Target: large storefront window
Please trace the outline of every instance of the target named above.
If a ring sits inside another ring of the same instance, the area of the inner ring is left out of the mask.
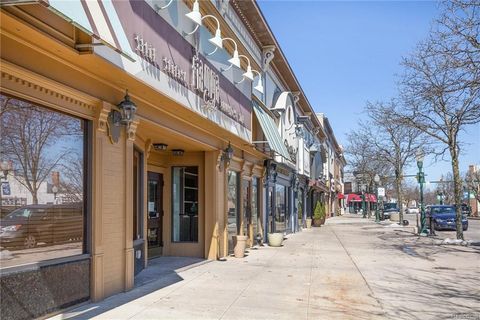
[[[1,180],[0,255],[0,264],[2,268],[81,254],[85,252],[85,178],[86,143],[87,139],[86,121],[27,102],[0,94],[0,103],[2,110],[0,117],[0,127],[1,137],[0,161],[8,162],[8,175]]]
[[[287,210],[288,212],[287,203],[287,188],[282,185],[276,185],[276,194],[275,192],[276,199],[275,222],[275,232],[282,233],[286,231],[287,225]]]
[[[238,213],[239,205],[239,199],[238,195],[239,191],[239,174],[234,171],[228,171],[228,192],[227,196],[228,206],[228,224],[227,226],[228,232],[229,252],[233,252],[234,245],[233,240],[234,236],[238,235],[240,230],[239,217]]]
[[[173,217],[172,221],[173,227],[172,237],[174,242],[198,242],[198,167],[174,167],[172,175],[172,209]]]

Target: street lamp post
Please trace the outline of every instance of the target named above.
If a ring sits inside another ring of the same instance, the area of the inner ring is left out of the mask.
[[[379,211],[378,205],[379,201],[378,196],[378,188],[380,180],[380,178],[378,174],[375,174],[374,179],[375,184],[376,188],[376,202],[375,219],[376,217],[375,222],[380,222]]]
[[[423,195],[423,185],[425,181],[424,173],[423,170],[423,166],[424,154],[423,150],[419,149],[417,152],[416,157],[418,169],[418,176],[417,176],[419,184],[420,190],[420,199],[421,221],[421,229],[419,233],[425,235],[427,234],[426,221],[424,202]]]
[[[366,185],[364,184],[363,183],[361,188],[362,190],[362,218],[366,218],[366,212],[365,197],[365,193]]]

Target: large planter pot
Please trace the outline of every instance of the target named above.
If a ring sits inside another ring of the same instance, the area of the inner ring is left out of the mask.
[[[311,228],[312,224],[312,220],[311,218],[307,218],[306,221],[306,226],[307,228]]]
[[[248,237],[246,236],[237,235],[235,238],[234,256],[237,258],[243,258],[245,255],[246,244],[248,239]]]
[[[269,246],[274,247],[279,247],[282,245],[283,239],[283,233],[268,233],[267,238],[268,236],[268,242]]]
[[[313,219],[313,226],[316,227],[320,227],[322,224],[322,219]]]

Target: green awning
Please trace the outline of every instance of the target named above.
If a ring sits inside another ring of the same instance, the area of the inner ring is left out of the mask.
[[[260,124],[271,149],[272,149],[280,155],[287,159],[291,159],[290,155],[285,146],[278,131],[277,127],[274,121],[267,112],[262,109],[255,101],[253,104],[254,111]]]

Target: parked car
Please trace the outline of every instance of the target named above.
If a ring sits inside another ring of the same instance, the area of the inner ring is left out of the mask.
[[[470,206],[464,203],[461,205],[462,209],[462,214],[467,215],[465,216],[470,216],[472,211]]]
[[[0,220],[0,246],[7,247],[35,248],[39,243],[50,245],[61,242],[70,241],[78,241],[82,240],[83,232],[83,207],[81,203],[74,203],[70,204],[55,205],[51,204],[31,205],[16,209]]]
[[[399,210],[397,206],[397,203],[385,203],[384,206],[382,213],[382,217],[381,217],[383,220],[388,219],[390,219],[391,215],[395,213],[399,213]]]
[[[456,230],[456,210],[455,206],[451,205],[434,205],[428,207],[426,212],[427,220],[428,225],[430,225],[430,218],[432,221],[434,230]],[[468,220],[466,215],[462,215],[462,225],[463,231],[468,230]]]
[[[419,212],[419,208],[415,207],[409,207],[405,209],[405,213],[408,214],[418,214]]]

